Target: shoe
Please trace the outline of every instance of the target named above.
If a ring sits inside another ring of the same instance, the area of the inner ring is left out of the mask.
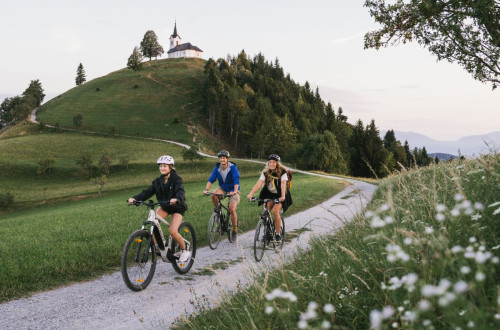
[[[236,240],[238,235],[237,231],[232,231],[232,240],[235,241]]]
[[[280,234],[276,234],[275,239],[277,243],[281,243],[282,239],[281,235]]]
[[[179,261],[181,262],[185,262],[189,259],[191,255],[190,251],[184,250],[183,250],[180,255],[179,257]]]

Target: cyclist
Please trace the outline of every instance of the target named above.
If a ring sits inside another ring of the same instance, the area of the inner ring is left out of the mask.
[[[235,163],[229,161],[230,154],[227,150],[222,150],[218,153],[219,163],[216,164],[209,178],[205,189],[202,193],[207,194],[210,190],[212,184],[218,179],[219,187],[213,192],[216,194],[221,194],[226,193],[229,197],[229,208],[233,229],[233,237],[237,238],[237,215],[236,208],[240,201],[240,190],[239,181],[240,175],[237,167]],[[212,194],[212,200],[215,207],[217,206],[217,197]]]
[[[288,179],[286,169],[280,162],[280,157],[274,153],[268,156],[268,161],[260,177],[248,196],[247,197],[250,201],[255,193],[264,183],[264,187],[261,191],[259,197],[261,199],[277,199],[281,202],[276,204],[272,202],[268,202],[268,209],[273,215],[276,232],[275,240],[280,243],[282,239],[281,232],[280,210],[286,211],[289,206],[293,203],[290,193],[286,186]],[[263,202],[258,202],[260,206]]]
[[[168,217],[171,213],[172,219],[170,226],[170,234],[175,241],[181,246],[181,252],[179,256],[179,261],[184,262],[188,260],[190,256],[190,252],[185,250],[185,244],[181,235],[177,232],[182,220],[183,216],[188,207],[185,201],[185,192],[182,179],[177,173],[174,167],[174,159],[168,155],[162,155],[157,161],[161,175],[153,181],[150,187],[133,197],[128,199],[128,203],[132,203],[136,200],[141,201],[145,201],[155,194],[158,201],[163,204],[157,209],[156,213],[163,218]]]

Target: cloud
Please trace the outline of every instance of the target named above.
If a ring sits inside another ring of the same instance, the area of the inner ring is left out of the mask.
[[[364,36],[366,32],[359,32],[352,35],[335,39],[331,41],[332,46],[336,46],[344,44],[349,42],[353,40],[359,39],[363,37],[365,37]]]

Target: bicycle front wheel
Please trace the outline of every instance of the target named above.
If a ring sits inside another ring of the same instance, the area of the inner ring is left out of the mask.
[[[131,234],[127,240],[123,249],[121,259],[121,271],[123,279],[128,288],[134,291],[139,291],[143,290],[148,286],[152,279],[156,268],[156,254],[154,250],[154,244],[150,237],[149,231],[143,230],[139,230]]]
[[[261,261],[265,250],[265,247],[267,243],[267,230],[265,222],[265,219],[261,218],[258,223],[256,229],[254,239],[254,256],[256,261]]]
[[[218,213],[214,212],[211,216],[208,223],[208,242],[211,249],[213,250],[217,248],[220,242],[221,238],[222,231],[221,224],[221,220]]]
[[[190,223],[184,222],[179,226],[178,233],[182,236],[186,249],[186,250],[190,252],[190,256],[187,261],[183,262],[179,261],[179,256],[181,252],[180,245],[172,238],[171,249],[174,254],[174,261],[171,263],[175,271],[180,274],[184,274],[188,272],[191,268],[194,262],[196,254],[196,238],[195,234],[194,229]]]
[[[232,215],[228,214],[227,219],[227,226],[228,228],[227,233],[228,239],[230,243],[234,243],[236,241],[237,237],[237,236],[232,233],[234,233],[233,231],[234,229],[231,220],[231,216]]]

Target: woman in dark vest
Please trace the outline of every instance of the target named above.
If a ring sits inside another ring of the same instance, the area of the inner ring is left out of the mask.
[[[268,203],[268,209],[272,213],[275,224],[276,234],[276,241],[281,241],[281,229],[280,212],[281,210],[286,211],[288,207],[292,204],[292,199],[289,191],[287,188],[288,175],[285,167],[280,162],[280,157],[275,154],[271,154],[268,158],[268,162],[259,179],[247,197],[250,201],[255,193],[264,183],[264,187],[259,194],[259,199],[277,199],[281,202],[276,204],[272,202]],[[259,203],[260,206],[263,203]]]
[[[172,218],[170,226],[170,234],[175,241],[180,245],[181,249],[179,260],[184,262],[188,260],[190,256],[190,252],[185,249],[185,244],[181,235],[177,232],[182,221],[183,215],[188,208],[185,199],[185,191],[183,185],[182,179],[177,173],[174,167],[174,160],[171,156],[165,155],[159,158],[157,162],[161,176],[155,179],[149,187],[127,201],[132,204],[135,200],[144,201],[155,195],[161,206],[157,209],[156,213],[164,219],[171,214]]]

